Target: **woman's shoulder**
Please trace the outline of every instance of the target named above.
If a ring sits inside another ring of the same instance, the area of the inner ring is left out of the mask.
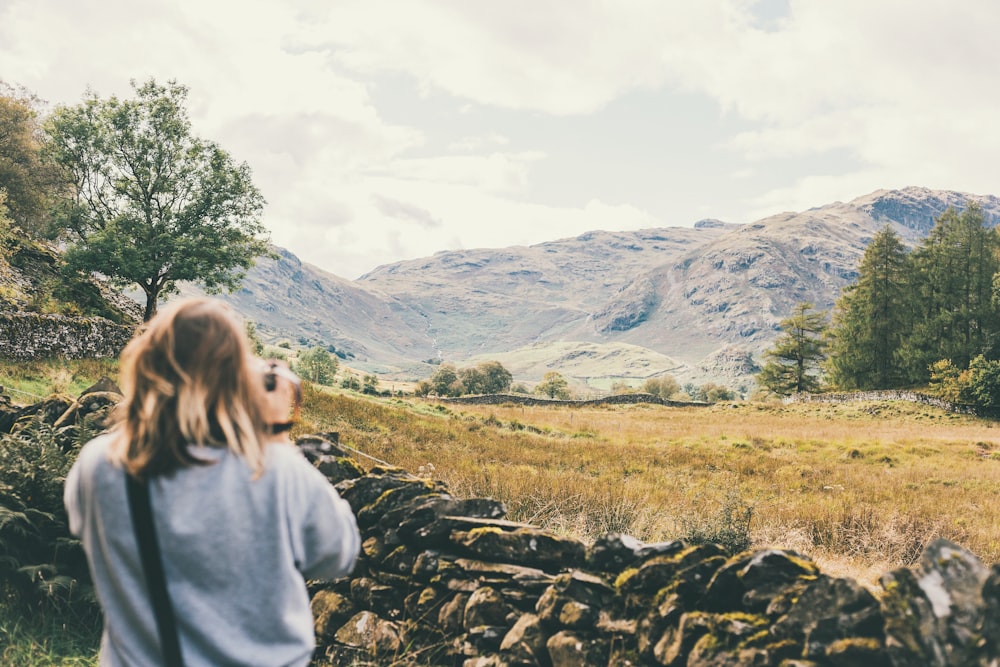
[[[282,474],[301,474],[305,471],[314,471],[318,473],[297,446],[287,443],[274,442],[266,445],[265,456],[265,470],[270,469],[278,471]]]
[[[86,443],[81,449],[77,459],[78,464],[89,467],[99,466],[103,463],[111,464],[110,459],[111,449],[115,439],[115,434],[112,432],[107,432],[97,436]]]

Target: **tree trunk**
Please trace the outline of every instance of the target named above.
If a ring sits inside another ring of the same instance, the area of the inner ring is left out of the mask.
[[[158,298],[158,291],[146,290],[146,302],[143,320],[144,322],[148,322],[152,317],[156,315]]]

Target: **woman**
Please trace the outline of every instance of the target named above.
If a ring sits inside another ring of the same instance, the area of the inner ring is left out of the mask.
[[[68,476],[64,496],[72,533],[81,537],[104,615],[100,665],[147,666],[164,664],[161,643],[127,499],[125,475],[146,482],[152,507],[153,522],[182,659],[186,667],[232,665],[308,665],[314,646],[313,625],[305,579],[339,577],[349,573],[359,549],[359,534],[350,508],[289,441],[286,428],[294,385],[285,373],[270,374],[265,388],[266,364],[252,357],[242,326],[220,301],[193,298],[167,305],[122,352],[120,375],[125,397],[115,413],[115,427],[85,445]]]

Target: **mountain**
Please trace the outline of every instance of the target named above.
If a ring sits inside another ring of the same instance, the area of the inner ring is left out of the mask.
[[[228,298],[270,338],[284,337],[300,344],[324,342],[352,355],[361,368],[402,377],[427,375],[433,369],[422,361],[443,359],[462,365],[489,358],[499,360],[513,370],[516,380],[535,381],[547,370],[558,369],[581,384],[603,389],[614,380],[640,380],[669,372],[683,381],[719,381],[747,388],[758,358],[779,333],[777,326],[798,302],[811,301],[821,310],[832,306],[842,288],[853,280],[863,249],[877,231],[889,224],[909,245],[920,241],[947,207],[963,208],[977,202],[991,226],[1000,222],[1000,197],[916,188],[881,190],[844,203],[838,202],[805,211],[780,213],[743,226],[705,219],[692,227],[616,232],[597,231],[531,246],[451,251],[379,267],[355,281],[344,280],[302,262],[284,250],[278,259],[261,262],[251,273],[243,290]]]
[[[422,331],[411,328],[410,323],[414,318],[406,316],[410,307],[396,298],[334,275],[302,261],[285,249],[275,248],[276,257],[261,259],[248,274],[240,291],[219,297],[230,303],[245,318],[254,322],[261,337],[268,342],[287,341],[296,346],[333,345],[340,354],[374,372],[404,372],[422,374],[426,365],[419,361],[434,357],[435,351],[432,340]],[[182,289],[182,294],[202,294],[196,287],[188,285]]]

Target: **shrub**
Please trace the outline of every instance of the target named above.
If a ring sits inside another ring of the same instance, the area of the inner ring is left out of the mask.
[[[59,612],[65,619],[86,623],[99,616],[82,546],[68,531],[68,522],[62,500],[64,480],[79,450],[78,442],[65,446],[63,433],[38,420],[14,433],[0,437],[0,582],[14,604],[29,609]]]
[[[753,506],[745,502],[737,491],[729,491],[716,512],[707,514],[701,513],[691,514],[681,517],[680,522],[683,532],[682,539],[692,544],[700,544],[711,543],[721,545],[731,553],[746,551],[751,545],[750,523],[754,512]]]

